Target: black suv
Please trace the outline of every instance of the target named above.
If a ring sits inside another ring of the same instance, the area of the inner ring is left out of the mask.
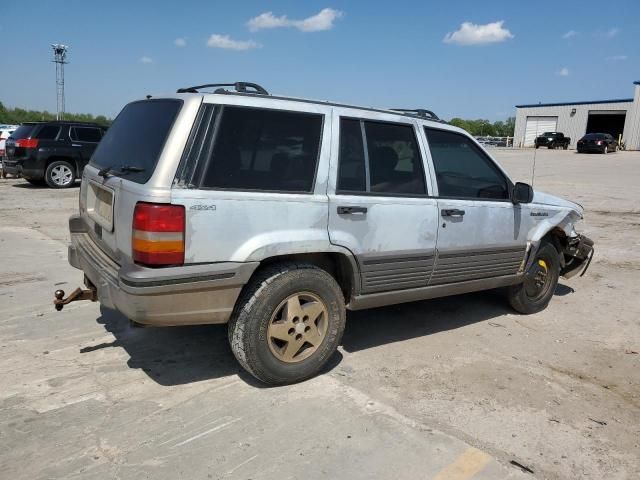
[[[75,179],[79,177],[105,132],[106,127],[93,123],[62,121],[51,121],[47,122],[31,122],[22,124],[6,141],[6,156],[3,161],[3,172],[21,176],[31,183],[38,185],[45,184],[52,188],[68,188],[74,184]]]

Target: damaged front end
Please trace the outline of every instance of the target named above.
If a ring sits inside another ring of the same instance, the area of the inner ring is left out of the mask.
[[[583,235],[578,234],[569,238],[567,243],[562,252],[563,256],[563,260],[560,273],[563,277],[568,279],[573,277],[579,273],[582,277],[586,272],[590,264],[594,254],[594,241]]]

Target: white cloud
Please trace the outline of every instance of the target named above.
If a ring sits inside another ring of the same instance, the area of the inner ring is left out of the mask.
[[[153,59],[147,56],[142,56],[139,60],[139,62],[145,64],[149,64],[153,63]]]
[[[276,16],[271,11],[263,13],[249,20],[247,24],[250,31],[256,31],[264,29],[292,27],[304,32],[308,32],[323,31],[332,29],[335,21],[343,16],[343,12],[330,8],[325,8],[317,14],[301,20],[289,19],[286,15]]]
[[[563,76],[569,76],[569,69],[566,67],[562,67],[557,73],[558,75]]]
[[[185,47],[187,44],[186,38],[183,38],[179,37],[181,38],[176,38],[174,41],[174,45],[178,47]]]
[[[570,30],[568,31],[562,35],[562,38],[565,39],[569,39],[578,35],[578,32],[574,30]]]
[[[502,42],[515,36],[507,29],[503,27],[504,21],[498,21],[483,25],[479,25],[468,22],[464,22],[457,31],[447,33],[442,41],[445,43],[452,43],[465,46],[486,44]]]
[[[618,28],[610,28],[605,34],[606,37],[611,38],[617,36],[620,31]]]
[[[251,40],[242,41],[233,39],[228,35],[212,34],[207,42],[207,47],[227,49],[239,51],[243,51],[256,48],[263,46]]]
[[[615,55],[607,57],[607,60],[612,61],[625,61],[629,58],[628,57],[627,55]]]

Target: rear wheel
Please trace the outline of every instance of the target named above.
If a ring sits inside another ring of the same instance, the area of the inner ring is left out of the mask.
[[[603,154],[607,154],[608,152],[608,145],[605,144],[602,152]]]
[[[76,178],[75,169],[70,162],[63,160],[58,160],[49,164],[45,172],[45,180],[48,186],[52,188],[68,188],[73,186]]]
[[[312,265],[289,263],[267,268],[261,272],[246,286],[229,323],[229,338],[234,355],[242,366],[257,379],[267,384],[275,385],[294,383],[308,378],[318,373],[337,349],[344,330],[345,320],[344,297],[335,279],[325,271]]]
[[[511,305],[518,312],[524,314],[529,314],[536,313],[545,309],[552,298],[558,282],[560,269],[559,253],[551,243],[543,243],[538,250],[532,264],[525,274],[523,283],[512,286],[508,289],[508,298]]]
[[[563,147],[564,150],[567,150],[568,148],[568,144],[565,144]]]

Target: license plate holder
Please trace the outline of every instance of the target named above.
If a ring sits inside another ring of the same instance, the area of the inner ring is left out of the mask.
[[[100,184],[91,181],[88,185],[86,200],[86,207],[88,216],[104,229],[109,232],[113,231],[114,191]]]

